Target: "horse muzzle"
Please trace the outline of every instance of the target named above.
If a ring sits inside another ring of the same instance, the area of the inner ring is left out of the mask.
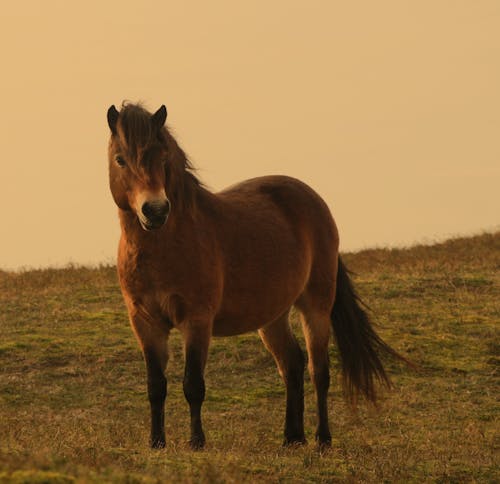
[[[168,218],[170,210],[170,203],[168,199],[149,201],[142,204],[141,211],[138,218],[143,229],[149,231],[158,229],[164,225]]]

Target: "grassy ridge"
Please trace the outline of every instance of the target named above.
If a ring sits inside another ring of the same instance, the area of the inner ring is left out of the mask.
[[[147,449],[149,413],[145,389],[145,372],[141,355],[130,331],[113,268],[48,270],[0,274],[0,482],[192,482],[291,481],[492,482],[500,480],[498,469],[498,387],[500,299],[500,232],[405,250],[370,250],[343,256],[354,273],[357,289],[373,311],[383,338],[422,367],[418,373],[387,362],[396,389],[382,395],[380,408],[376,410],[362,403],[355,414],[346,407],[340,392],[336,351],[332,344],[332,386],[329,402],[333,437],[332,449],[320,455],[312,442],[315,423],[313,391],[306,377],[306,433],[311,443],[299,449],[281,449],[285,392],[272,360],[256,334],[213,340],[207,370],[207,397],[204,409],[207,450],[196,454],[188,450],[188,408],[182,393],[182,350],[179,335],[174,332],[170,340],[171,356],[168,369],[169,391],[167,402],[167,448],[160,452]]]

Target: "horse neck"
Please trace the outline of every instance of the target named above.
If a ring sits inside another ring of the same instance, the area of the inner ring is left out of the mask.
[[[195,207],[202,188],[201,185],[193,174],[189,170],[191,168],[185,153],[174,138],[167,133],[166,144],[167,151],[171,153],[169,162],[171,172],[169,177],[166,181],[165,190],[172,203],[179,207],[181,211],[190,210]]]

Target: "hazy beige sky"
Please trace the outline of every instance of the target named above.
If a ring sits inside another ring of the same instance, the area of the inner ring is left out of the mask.
[[[0,20],[1,71],[0,268],[114,261],[119,232],[116,209],[108,190],[106,156],[108,133],[105,114],[110,103],[143,100],[152,111],[164,102],[169,110],[168,123],[210,187],[217,190],[244,178],[273,173],[289,174],[305,180],[326,199],[339,226],[343,251],[375,245],[403,244],[496,228],[500,222],[500,2],[484,0],[274,1],[95,1],[78,2],[33,0],[3,4]]]

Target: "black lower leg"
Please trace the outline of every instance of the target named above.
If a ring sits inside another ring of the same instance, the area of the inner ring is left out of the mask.
[[[147,374],[148,394],[151,410],[151,425],[150,444],[152,448],[161,448],[165,447],[164,414],[164,406],[167,393],[167,381],[164,374],[164,371],[158,360],[152,352],[145,350],[145,356],[147,368]]]
[[[304,425],[303,421],[304,407],[304,356],[302,351],[298,345],[293,351],[293,357],[285,376],[286,388],[286,408],[284,445],[301,444],[305,443]]]
[[[203,375],[202,363],[198,351],[189,348],[186,352],[185,372],[183,386],[185,396],[190,406],[191,428],[191,432],[190,445],[192,449],[200,449],[204,447],[205,441],[205,437],[202,429],[201,414],[201,408],[205,395],[205,385]]]
[[[331,437],[328,420],[328,413],[327,398],[330,380],[328,363],[326,364],[318,370],[316,370],[313,377],[316,390],[317,406],[317,412],[318,424],[316,432],[316,439],[320,445],[331,445]]]

